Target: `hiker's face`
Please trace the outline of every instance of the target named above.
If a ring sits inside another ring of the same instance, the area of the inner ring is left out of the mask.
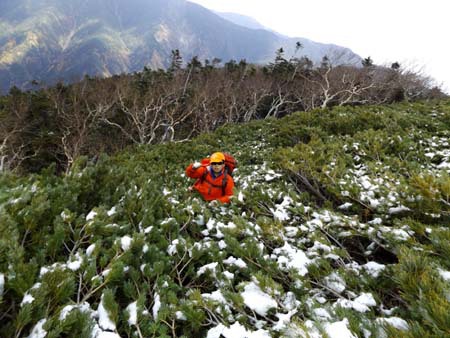
[[[211,163],[211,166],[214,172],[216,173],[220,173],[222,171],[224,164],[222,163]]]

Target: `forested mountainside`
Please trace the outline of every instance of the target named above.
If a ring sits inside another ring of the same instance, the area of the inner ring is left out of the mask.
[[[205,132],[210,132],[227,123],[240,123],[258,119],[279,118],[297,111],[306,111],[335,106],[352,106],[435,99],[446,97],[431,79],[395,63],[390,67],[372,65],[370,58],[365,59],[362,66],[335,65],[326,56],[317,67],[307,56],[287,57],[280,48],[272,62],[264,66],[230,60],[221,67],[216,62],[201,62],[195,57],[183,67],[183,58],[178,51],[172,51],[172,59],[169,69],[154,71],[147,68],[136,74],[115,76],[105,79],[86,77],[81,81],[68,85],[61,83],[51,87],[24,92],[16,88],[11,89],[8,95],[0,96],[0,170],[14,170],[24,172],[37,172],[54,163],[58,171],[67,171],[79,156],[97,157],[102,153],[112,154],[131,145],[142,144],[153,144],[186,140]]]
[[[42,86],[52,85],[59,81],[69,83],[79,81],[84,75],[107,77],[120,74],[141,71],[145,66],[152,69],[165,68],[170,65],[171,51],[178,49],[186,60],[190,60],[195,56],[200,59],[244,60],[254,63],[267,63],[278,48],[283,48],[292,56],[297,40],[303,44],[303,53],[316,63],[324,56],[339,59],[340,64],[359,63],[361,58],[346,47],[314,42],[305,37],[289,38],[264,30],[254,30],[233,23],[196,4],[183,0],[73,0],[69,1],[49,0],[3,0],[0,6],[0,93],[4,93],[14,86],[24,89],[35,88],[36,83]]]
[[[446,337],[450,330],[450,264],[448,258],[450,251],[450,100],[355,107],[335,107],[295,113],[280,119],[273,118],[226,126],[184,142],[136,146],[111,157],[103,155],[93,160],[86,157],[77,158],[66,174],[55,175],[53,166],[40,173],[22,176],[6,171],[0,177],[0,337],[233,337]],[[219,150],[231,152],[240,163],[235,174],[236,187],[234,199],[230,205],[210,205],[187,189],[193,182],[184,176],[186,165]]]

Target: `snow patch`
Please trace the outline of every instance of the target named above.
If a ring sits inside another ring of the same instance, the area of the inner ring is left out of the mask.
[[[158,313],[161,307],[161,303],[159,294],[157,293],[155,293],[154,298],[154,304],[152,310],[154,320],[156,320],[158,315]]]
[[[285,314],[281,313],[277,313],[274,315],[278,318],[278,322],[273,326],[273,330],[278,331],[280,331],[287,327],[291,321],[291,317],[297,313],[297,310],[292,310]]]
[[[241,294],[244,300],[244,304],[261,316],[265,316],[269,310],[269,309],[278,307],[276,301],[269,295],[263,292],[254,282],[251,282],[245,286],[244,290]]]
[[[227,303],[226,300],[220,290],[217,290],[211,293],[203,293],[202,296],[203,298],[211,300],[216,301],[222,304],[226,304]]]
[[[325,283],[327,287],[336,292],[339,293],[343,292],[346,288],[346,286],[345,282],[337,273],[333,272],[333,273],[326,277],[325,279]]]
[[[109,330],[113,331],[116,330],[116,325],[111,319],[108,312],[107,311],[104,306],[103,299],[104,299],[104,295],[102,293],[101,300],[101,301],[98,307],[97,313],[98,315],[98,323],[101,329],[105,330]]]
[[[70,218],[70,214],[68,214],[64,211],[62,211],[60,215],[63,220],[66,221]]]
[[[92,255],[93,251],[94,251],[96,246],[95,244],[91,244],[86,250],[86,254],[88,257]]]
[[[137,323],[137,301],[135,301],[127,306],[126,311],[128,312],[129,316],[128,323],[130,326],[138,324]]]
[[[219,325],[209,330],[207,334],[207,338],[222,338],[220,337],[229,338],[271,338],[270,334],[265,330],[261,329],[257,331],[248,331],[243,325],[238,322],[236,322],[228,328],[222,324]]]
[[[287,226],[283,229],[285,230],[285,235],[290,238],[296,237],[298,233],[300,228],[291,226]]]
[[[88,215],[86,217],[86,221],[90,221],[94,219],[97,215],[97,212],[96,212],[92,210],[93,211],[90,211]]]
[[[338,205],[338,209],[343,210],[348,210],[353,204],[349,202],[347,202],[343,204],[339,206]]]
[[[272,170],[268,170],[266,175],[264,177],[265,181],[268,182],[269,182],[277,178],[282,176],[281,174],[275,173],[276,172]]]
[[[320,319],[322,320],[326,320],[331,319],[331,316],[327,310],[323,308],[317,308],[313,310],[314,314]]]
[[[33,328],[28,338],[45,338],[47,334],[47,333],[43,328],[44,324],[46,323],[47,319],[42,319],[37,322],[37,323]]]
[[[83,304],[77,305],[68,305],[63,308],[60,313],[59,320],[63,321],[72,310],[77,309],[82,312],[88,312],[91,310],[90,307],[89,303],[85,302]]]
[[[446,281],[450,281],[450,271],[446,271],[442,269],[439,268],[438,271],[441,277]],[[0,277],[0,291],[1,291],[1,275]],[[1,296],[1,292],[0,292],[0,296]]]
[[[130,249],[132,241],[132,239],[131,237],[126,235],[127,236],[123,236],[120,241],[121,243],[121,247],[123,251],[126,251]]]
[[[187,319],[187,318],[183,312],[181,311],[176,311],[175,316],[176,314],[176,319],[184,321],[188,320]]]
[[[325,330],[329,337],[332,338],[358,338],[349,330],[348,325],[349,323],[347,318],[345,318],[341,321],[332,323],[327,323],[325,326]]]
[[[369,307],[373,307],[376,306],[376,302],[371,293],[363,293],[353,301],[345,299],[340,299],[334,304],[345,308],[351,308],[358,312],[363,313],[370,311]]]
[[[243,202],[244,202],[244,194],[241,192],[239,192],[238,197],[238,201]]]
[[[368,224],[375,225],[379,225],[383,223],[381,222],[383,222],[381,218],[377,218],[373,219],[374,220],[368,222]]]
[[[372,261],[367,263],[362,266],[366,271],[366,272],[372,276],[372,277],[377,278],[384,269],[386,268],[385,265],[377,263],[377,262]]]
[[[410,211],[411,209],[407,207],[401,205],[401,206],[390,208],[389,207],[388,213],[391,214],[398,214],[403,212]]]
[[[235,257],[231,256],[222,262],[227,265],[232,265],[236,266],[240,268],[247,268],[247,264],[240,258],[236,259]]]
[[[70,262],[67,264],[67,268],[73,271],[77,271],[81,266],[82,262],[83,264],[83,259],[78,252],[77,254],[76,252],[75,259],[75,260]]]
[[[177,253],[177,245],[180,244],[180,240],[178,239],[174,239],[170,245],[169,245],[167,249],[167,253],[171,256],[172,256]]]
[[[218,262],[215,262],[208,264],[201,267],[199,269],[197,272],[197,276],[199,276],[207,272],[207,271],[211,271],[211,272],[215,277],[216,273],[216,269],[218,265]]]
[[[393,229],[391,230],[398,240],[407,241],[410,237],[410,235],[405,230],[401,229]]]
[[[3,273],[0,273],[0,297],[4,296],[3,295],[4,290],[5,278]]]
[[[148,244],[144,244],[142,251],[144,254],[148,252],[149,250],[149,245]]]
[[[306,275],[308,271],[307,267],[311,262],[311,261],[302,250],[296,248],[290,245],[289,243],[285,242],[284,246],[280,248],[276,248],[273,252],[275,256],[278,256],[277,261],[281,269],[288,269],[292,268],[296,269],[301,276]]]
[[[293,202],[291,198],[287,196],[285,196],[280,204],[277,204],[275,209],[271,208],[270,209],[275,219],[279,220],[280,221],[285,221],[290,219],[290,216],[287,210],[287,209],[291,204]]]
[[[26,304],[31,304],[35,299],[31,294],[27,293],[26,293],[23,298],[22,302],[21,302],[20,306],[22,306]]]
[[[107,211],[107,215],[110,216],[112,216],[117,213],[116,207],[114,206],[109,210]]]
[[[376,322],[381,324],[386,323],[390,325],[399,330],[403,330],[405,331],[409,330],[409,326],[407,322],[404,320],[398,317],[388,317],[386,318],[378,318],[377,317]]]
[[[113,332],[104,331],[100,331],[96,334],[95,338],[122,338],[119,335]]]

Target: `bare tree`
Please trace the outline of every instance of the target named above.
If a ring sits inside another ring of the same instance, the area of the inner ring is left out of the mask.
[[[110,102],[106,105],[100,99],[105,92],[101,90],[101,86],[96,85],[94,90],[88,80],[86,79],[67,87],[60,85],[52,88],[48,90],[47,94],[57,114],[57,121],[60,132],[60,150],[62,154],[66,159],[65,166],[67,171],[70,169],[75,159],[82,155],[87,154],[92,152],[89,146],[93,141],[93,135],[98,124],[100,115],[105,109],[109,109],[114,102]],[[97,93],[94,98],[91,97],[93,93]],[[94,101],[94,103],[89,102]]]
[[[369,90],[375,86],[373,79],[370,74],[371,70],[367,68],[359,68],[347,66],[339,66],[335,67],[325,59],[321,65],[312,71],[310,76],[303,76],[307,86],[311,86],[311,109],[316,107],[325,108],[332,105],[359,104],[365,103],[368,101],[365,95]]]
[[[19,167],[26,160],[36,155],[36,152],[30,154],[30,139],[26,137],[27,131],[27,124],[26,122],[30,104],[26,94],[20,93],[15,95],[10,95],[7,99],[7,103],[4,112],[0,114],[0,172],[7,170],[13,170]]]
[[[102,112],[101,117],[103,122],[120,130],[124,136],[134,143],[139,144],[145,144],[160,143],[168,141],[174,141],[177,137],[177,128],[185,122],[194,111],[184,108],[183,101],[183,93],[185,90],[185,83],[178,82],[158,83],[153,86],[146,89],[143,93],[138,91],[133,83],[132,79],[126,79],[117,87],[117,91],[113,94],[116,96],[116,109],[107,109]],[[119,121],[122,116],[124,121]]]
[[[433,88],[435,85],[434,80],[430,77],[426,75],[423,68],[416,65],[411,65],[406,67],[398,69],[398,71],[400,74],[397,79],[398,86],[403,90],[405,100],[413,100],[422,98],[426,97],[432,87]]]

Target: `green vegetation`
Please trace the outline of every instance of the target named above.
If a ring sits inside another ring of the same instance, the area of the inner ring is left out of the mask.
[[[296,113],[281,119],[266,119],[243,124],[227,125],[184,142],[136,146],[113,156],[102,155],[94,160],[78,156],[68,173],[61,176],[52,165],[41,173],[23,176],[4,171],[0,178],[0,337],[26,337],[39,326],[48,333],[46,337],[101,337],[101,332],[111,331],[123,337],[218,337],[232,329],[244,336],[283,337],[333,336],[337,329],[351,331],[355,337],[445,337],[450,335],[450,229],[450,100],[378,106],[340,107]],[[238,159],[239,166],[235,174],[236,196],[230,206],[211,206],[189,191],[190,180],[184,176],[184,169],[191,162],[217,150],[229,151]]]

